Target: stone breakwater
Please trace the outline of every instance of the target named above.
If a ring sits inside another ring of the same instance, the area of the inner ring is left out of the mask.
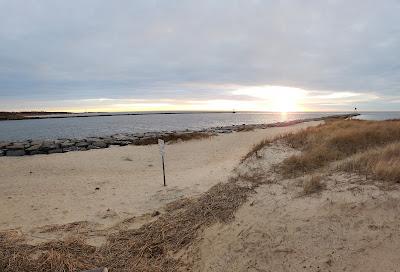
[[[103,137],[91,137],[83,139],[68,139],[46,140],[28,140],[16,142],[0,142],[0,156],[18,156],[44,154],[62,153],[74,151],[84,151],[92,149],[96,149],[107,148],[111,146],[142,145],[156,144],[158,139],[162,139],[166,142],[176,142],[194,139],[204,138],[232,132],[249,131],[256,129],[264,129],[274,127],[288,126],[304,122],[324,120],[331,118],[338,118],[342,119],[356,116],[359,114],[346,114],[344,115],[336,115],[318,118],[306,119],[269,124],[231,125],[233,126],[216,127],[199,130],[171,131],[136,133],[119,134]]]

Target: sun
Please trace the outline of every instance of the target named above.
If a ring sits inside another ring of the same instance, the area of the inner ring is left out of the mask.
[[[298,98],[294,95],[290,93],[279,93],[279,95],[274,96],[271,100],[271,106],[273,109],[273,111],[282,112],[292,112],[299,111],[300,109],[299,102]]]
[[[275,86],[268,85],[264,86],[241,88],[232,92],[236,95],[244,95],[260,99],[260,101],[255,102],[258,104],[262,104],[262,109],[266,111],[283,112],[294,112],[303,110],[301,106],[303,100],[306,95],[306,91],[302,89],[298,88],[289,87],[281,86]]]

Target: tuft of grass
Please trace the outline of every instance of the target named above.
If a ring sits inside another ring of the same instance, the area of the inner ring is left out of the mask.
[[[254,155],[256,155],[256,157],[259,157],[259,151],[265,147],[270,145],[272,141],[268,139],[264,139],[259,143],[254,145],[248,153],[241,158],[241,163],[242,163]]]
[[[385,146],[372,149],[356,155],[351,157],[339,166],[339,169],[350,172],[355,172],[366,176],[371,178],[396,183],[400,183],[400,142],[396,142]]]
[[[294,134],[289,134],[281,139],[292,147],[303,151],[300,155],[292,156],[284,161],[281,165],[282,173],[291,176],[297,176],[305,173],[314,171],[334,161],[341,160],[359,152],[363,152],[372,148],[387,145],[400,139],[400,121],[373,121],[351,120],[334,120],[328,121],[324,124],[316,127],[312,127]]]
[[[320,191],[325,187],[323,183],[322,182],[322,176],[318,175],[315,175],[310,178],[303,181],[303,195],[308,195],[319,192]]]

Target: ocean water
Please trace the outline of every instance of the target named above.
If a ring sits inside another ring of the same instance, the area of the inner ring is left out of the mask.
[[[311,118],[343,113],[344,112],[319,112],[281,113],[259,112],[261,113],[238,112],[240,113],[195,113],[169,114],[129,115],[119,115],[95,117],[86,117],[55,119],[40,119],[9,121],[0,121],[0,140],[11,141],[33,139],[83,138],[93,136],[106,136],[121,133],[131,133],[155,131],[166,131],[190,129],[195,130],[212,127],[245,124],[273,123],[277,122]],[[372,120],[379,120],[400,118],[400,112],[363,112],[358,118]]]

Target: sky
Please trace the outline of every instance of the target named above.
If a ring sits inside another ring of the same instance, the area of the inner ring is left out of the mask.
[[[356,107],[362,110],[400,110],[400,0],[323,0],[275,0],[204,0],[200,1],[176,0],[112,0],[0,0],[0,111],[35,110],[90,111],[147,111],[210,110],[301,111],[350,111]]]

